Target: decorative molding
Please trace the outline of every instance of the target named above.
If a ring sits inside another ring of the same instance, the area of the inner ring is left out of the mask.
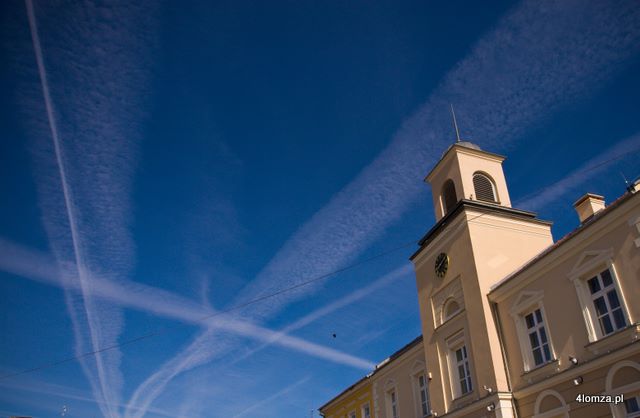
[[[386,392],[395,388],[396,384],[395,380],[392,378],[388,378],[384,386],[385,392]]]
[[[420,360],[416,360],[412,365],[410,375],[413,376],[420,374],[425,372],[425,365],[424,361]]]
[[[617,363],[611,367],[607,374],[605,382],[605,387],[606,393],[610,393],[615,390],[619,393],[619,388],[613,388],[612,386],[615,375],[619,370],[626,367],[630,367],[635,369],[640,373],[640,364],[629,360],[625,360]],[[640,386],[640,382],[638,382],[637,385]]]
[[[536,304],[542,300],[544,295],[544,291],[540,290],[536,291],[528,290],[520,292],[520,293],[512,305],[510,309],[510,315],[514,317],[519,315],[532,306]]]
[[[543,391],[537,396],[534,408],[534,414],[533,418],[542,418],[555,417],[561,414],[565,417],[569,417],[570,406],[566,404],[564,399],[561,394],[554,390],[548,389]],[[540,413],[540,406],[543,400],[548,396],[552,396],[559,400],[562,406],[555,408],[551,410]]]
[[[606,265],[612,263],[613,255],[613,248],[607,248],[609,249],[595,250],[591,250],[583,252],[576,263],[574,265],[571,271],[568,275],[571,280],[578,278],[586,273],[591,271],[599,265]]]
[[[445,314],[445,308],[447,303],[452,300],[456,302],[459,308],[457,313],[462,311],[465,309],[463,289],[460,276],[457,276],[435,294],[431,299],[434,323],[434,328],[437,328],[448,320],[452,318],[454,315],[447,317]]]
[[[604,395],[614,395],[634,393],[640,390],[640,381],[619,387],[613,387],[613,380],[616,374],[620,369],[628,367],[632,368],[639,372],[640,372],[640,364],[629,360],[624,360],[617,363],[610,368],[605,379],[605,390]],[[610,404],[610,408],[613,418],[622,418],[627,416],[623,405]]]

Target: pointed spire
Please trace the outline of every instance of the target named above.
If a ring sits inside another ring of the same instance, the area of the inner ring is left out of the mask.
[[[459,143],[460,141],[460,137],[458,128],[455,114],[454,109],[452,104],[450,104],[451,112],[454,126],[456,134],[456,142]]]

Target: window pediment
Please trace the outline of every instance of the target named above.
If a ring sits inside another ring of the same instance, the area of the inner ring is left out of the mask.
[[[583,252],[569,274],[570,279],[576,278],[581,275],[592,270],[600,264],[604,264],[610,262],[613,257],[613,248],[598,250],[592,250]]]
[[[521,314],[524,311],[530,307],[530,306],[539,302],[543,299],[544,293],[542,290],[532,291],[534,290],[526,290],[521,292],[515,300],[510,309],[510,313],[512,316]]]
[[[416,375],[425,371],[425,364],[423,361],[417,360],[413,363],[413,364],[411,368],[411,373],[412,375]]]

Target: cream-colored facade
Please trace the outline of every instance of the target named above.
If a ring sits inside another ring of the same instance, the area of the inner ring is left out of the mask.
[[[579,394],[600,395],[624,395],[628,403],[640,396],[640,302],[640,244],[637,240],[640,221],[640,193],[629,193],[583,222],[580,228],[529,263],[505,280],[497,284],[489,294],[489,298],[500,321],[504,348],[509,367],[512,390],[523,416],[573,416],[580,417],[613,416],[620,417],[640,415],[627,412],[624,404],[581,402],[577,400]],[[528,327],[527,315],[539,313],[545,333],[548,356],[541,351],[534,356],[529,334],[538,326]]]
[[[396,417],[422,417],[423,411],[427,413],[431,410],[428,397],[428,386],[429,382],[424,359],[424,351],[421,336],[413,341],[381,364],[371,376],[375,417],[394,417],[394,408]]]
[[[450,147],[426,178],[432,189],[436,225],[419,241],[420,248],[411,258],[415,268],[423,336],[423,354],[422,359],[428,381],[429,415],[443,417],[640,417],[640,229],[640,195],[637,184],[606,208],[602,196],[587,194],[574,204],[581,223],[577,229],[557,242],[553,242],[550,222],[537,218],[535,213],[512,208],[502,164],[504,157],[482,150],[474,144],[459,142]],[[374,401],[383,406],[375,409],[375,418],[426,417],[415,406],[415,399],[400,399],[396,416],[381,400],[388,400],[388,386],[380,374],[372,388]],[[404,370],[404,385],[411,385],[412,374]],[[610,394],[612,403],[602,402]]]

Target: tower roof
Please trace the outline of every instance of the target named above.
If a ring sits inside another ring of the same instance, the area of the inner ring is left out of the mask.
[[[445,150],[440,159],[427,175],[424,179],[424,181],[429,182],[429,177],[433,174],[443,161],[447,155],[455,148],[460,149],[471,150],[471,152],[475,154],[497,159],[502,161],[506,158],[504,156],[494,153],[482,150],[478,145],[468,141],[462,141],[458,142],[455,142],[452,144]]]
[[[442,159],[446,153],[455,145],[456,145],[471,149],[482,151],[482,149],[478,145],[468,141],[459,141],[450,145],[443,153],[441,157]]]

